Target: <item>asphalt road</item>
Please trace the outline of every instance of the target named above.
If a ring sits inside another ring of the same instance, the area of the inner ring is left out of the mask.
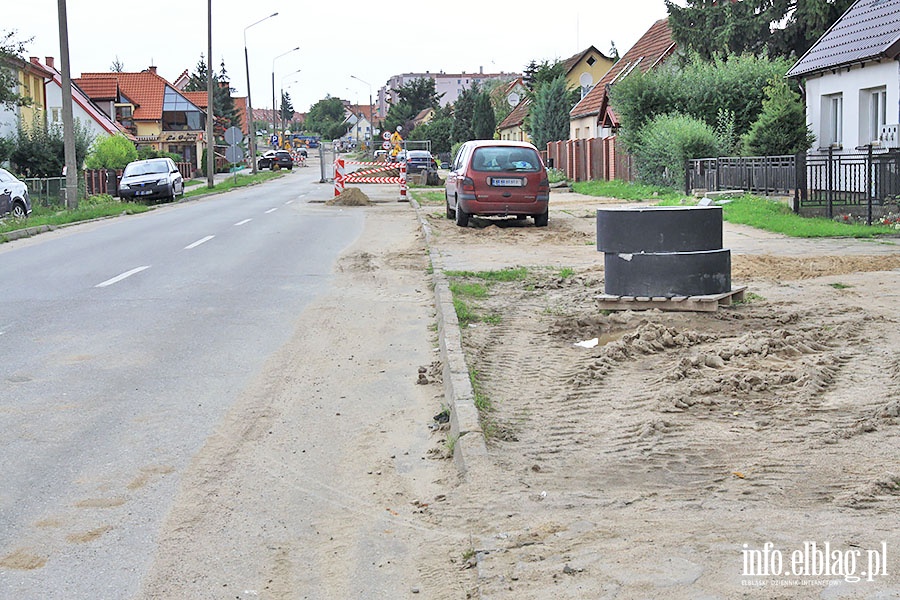
[[[87,224],[0,246],[0,541],[0,598],[126,598],[135,594],[147,565],[152,561],[158,529],[177,490],[178,478],[166,476],[184,468],[244,386],[291,334],[295,317],[327,288],[337,255],[361,234],[365,216],[360,212],[310,210],[309,199],[328,197],[330,186],[318,184],[319,170],[300,169],[276,182],[136,215]]]

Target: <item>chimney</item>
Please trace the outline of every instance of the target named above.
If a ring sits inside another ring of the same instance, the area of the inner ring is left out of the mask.
[[[33,64],[39,65],[39,59],[36,57],[29,57],[29,61]]]
[[[479,69],[479,73],[482,74],[484,73],[483,68],[483,66],[480,66]]]
[[[51,68],[55,69],[55,62],[54,57],[50,56],[44,58],[47,65]]]
[[[149,66],[148,71],[149,69],[149,72],[155,75],[157,74],[157,67],[155,66]]]

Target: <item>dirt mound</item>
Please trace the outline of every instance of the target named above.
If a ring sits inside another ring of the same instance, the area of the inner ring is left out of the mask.
[[[338,196],[326,202],[327,205],[352,206],[366,206],[372,204],[368,196],[358,188],[345,188]]]

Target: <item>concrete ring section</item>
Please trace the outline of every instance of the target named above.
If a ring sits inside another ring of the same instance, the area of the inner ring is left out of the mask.
[[[609,253],[672,252],[717,250],[722,248],[722,210],[721,206],[695,207],[661,207],[598,209],[596,217],[597,251]]]
[[[605,293],[610,295],[642,297],[667,297],[709,295],[731,292],[731,273],[730,250],[725,249],[691,252],[643,253],[604,253],[605,273]]]

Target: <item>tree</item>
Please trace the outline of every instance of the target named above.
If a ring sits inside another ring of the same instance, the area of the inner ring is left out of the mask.
[[[449,153],[451,149],[451,132],[453,125],[452,107],[437,108],[433,118],[429,121],[415,128],[410,134],[409,139],[414,140],[431,140],[431,151],[434,153]]]
[[[17,129],[15,146],[10,156],[11,161],[16,164],[20,171],[31,177],[60,177],[65,160],[63,127],[58,124],[45,128],[42,115],[36,115],[31,125],[27,126],[20,122]],[[77,118],[74,124],[74,131],[76,150],[76,163],[80,168],[93,141],[93,133]]]
[[[564,76],[560,75],[549,83],[540,88],[529,110],[527,121],[529,134],[535,146],[541,149],[545,148],[548,142],[565,139],[569,137],[569,111],[572,107]]]
[[[16,30],[2,32],[0,36],[0,103],[8,108],[19,106],[28,106],[32,103],[32,98],[20,96],[18,91],[19,85],[17,76],[14,70],[10,69],[8,65],[24,62],[23,56],[26,45],[31,39],[24,41],[15,41]]]
[[[440,104],[440,99],[444,94],[438,95],[435,90],[435,80],[430,77],[420,77],[410,81],[394,91],[398,94],[398,101],[391,105],[383,122],[385,130],[394,131],[398,125],[411,132],[413,128],[413,119],[422,111],[428,108],[438,108]]]
[[[232,126],[241,126],[242,124],[240,112],[236,109],[232,95],[235,90],[231,87],[223,59],[220,65],[220,70],[219,74],[213,73],[213,112],[215,119],[216,135],[222,135],[226,129]],[[195,72],[189,75],[189,81],[185,87],[185,91],[207,91],[208,79],[208,69],[202,52],[201,56],[195,68]]]
[[[473,139],[476,139],[474,133],[472,125],[476,98],[480,91],[480,87],[477,81],[468,89],[464,90],[459,96],[453,106],[453,122],[451,130],[451,140],[452,144],[463,142]]]
[[[635,69],[631,74],[618,80],[610,89],[610,102],[620,122],[623,143],[631,150],[637,142],[636,136],[645,124],[656,116],[676,110],[701,120],[712,128],[718,127],[720,110],[733,115],[733,135],[739,138],[747,132],[760,113],[766,84],[773,77],[783,76],[792,63],[784,58],[770,59],[746,54],[723,57],[715,56],[712,61],[706,61],[697,54],[691,54],[682,69],[658,68],[642,73]]]
[[[668,22],[675,40],[679,48],[697,53],[706,60],[723,53],[736,54],[747,52],[757,55],[765,53],[774,56],[801,56],[849,7],[854,0],[735,0],[723,2],[719,0],[688,0],[683,8],[671,0],[665,0],[669,17]]]
[[[720,153],[715,132],[704,122],[693,117],[676,113],[656,115],[640,132],[640,142],[633,150],[636,168],[641,182],[647,184],[684,188],[684,166],[687,160],[701,157],[718,156]]]
[[[776,77],[771,80],[765,90],[766,98],[762,104],[762,111],[746,135],[744,141],[746,150],[750,155],[771,156],[793,154],[807,151],[812,145],[815,138],[807,124],[805,110],[798,94],[791,90],[784,78]]]
[[[280,118],[283,124],[289,124],[293,119],[295,111],[290,99],[288,92],[282,90],[280,109]]]
[[[117,55],[112,63],[110,67],[111,72],[115,72],[119,73],[124,72],[125,69],[124,64]]]
[[[475,139],[493,139],[496,132],[496,123],[493,108],[491,105],[490,98],[486,91],[481,91],[476,95],[473,107],[472,129]]]
[[[137,160],[138,154],[134,144],[122,134],[116,134],[103,137],[95,141],[85,161],[85,167],[89,169],[122,169],[130,162]]]
[[[335,139],[341,137],[345,131],[344,125],[345,115],[344,105],[340,98],[329,96],[311,106],[305,122],[305,129],[313,133],[321,135],[328,139]]]

